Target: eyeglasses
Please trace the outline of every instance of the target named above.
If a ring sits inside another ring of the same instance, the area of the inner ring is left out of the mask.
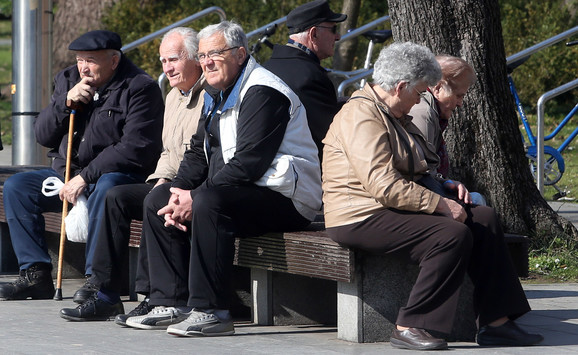
[[[337,32],[337,26],[333,26],[329,27],[330,26],[322,26],[318,25],[314,27],[329,29],[333,34],[336,34]]]
[[[230,50],[236,49],[240,47],[239,46],[235,46],[235,47],[226,48],[218,50],[213,50],[206,53],[198,53],[196,56],[197,61],[202,62],[207,61],[205,60],[210,59],[214,60],[218,57],[222,57],[224,53]]]
[[[419,92],[421,91],[418,91],[415,87],[413,88],[416,93],[417,93],[419,97],[424,97],[427,91]]]

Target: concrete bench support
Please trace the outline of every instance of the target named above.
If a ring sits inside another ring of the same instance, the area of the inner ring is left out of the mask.
[[[388,341],[394,328],[399,309],[406,304],[410,291],[417,277],[418,269],[417,265],[410,265],[398,257],[377,255],[361,254],[356,257],[356,269],[354,281],[350,283],[344,282],[338,282],[338,339],[354,342],[381,342]],[[476,332],[476,328],[471,300],[472,285],[468,278],[462,287],[461,297],[453,331],[447,339],[451,341],[473,341]]]
[[[264,269],[252,268],[251,271],[251,288],[253,308],[253,322],[262,325],[273,325],[273,309],[272,272]]]

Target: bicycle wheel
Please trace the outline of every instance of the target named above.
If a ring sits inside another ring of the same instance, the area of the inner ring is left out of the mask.
[[[565,164],[562,156],[555,148],[548,146],[544,146],[544,156],[545,160],[544,165],[544,185],[554,185],[560,180],[565,170]],[[529,161],[530,168],[534,179],[537,179],[537,155],[536,146],[532,146],[528,148],[526,155]]]

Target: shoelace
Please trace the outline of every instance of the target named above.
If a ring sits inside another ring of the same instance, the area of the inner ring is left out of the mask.
[[[138,306],[129,313],[129,315],[142,315],[144,310],[148,311],[145,313],[147,313],[151,310],[147,301],[142,301]]]
[[[150,312],[153,314],[169,313],[173,314],[175,313],[175,309],[173,307],[157,306]]]
[[[80,309],[84,309],[91,305],[92,305],[96,302],[97,298],[94,296],[90,297],[83,303],[81,304],[76,308]]]

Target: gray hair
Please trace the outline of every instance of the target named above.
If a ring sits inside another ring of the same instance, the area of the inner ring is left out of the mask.
[[[420,82],[424,82],[429,86],[433,86],[441,79],[442,75],[440,66],[432,52],[427,47],[410,42],[400,43],[396,42],[383,49],[382,49],[374,66],[373,79],[375,83],[387,91],[393,89],[398,83],[403,81],[409,83],[409,87],[413,87]]]
[[[199,40],[198,35],[196,31],[190,28],[186,27],[176,27],[167,32],[163,37],[162,40],[163,41],[174,34],[178,34],[182,37],[183,43],[184,48],[185,46],[186,53],[189,60],[194,60],[197,54],[198,50],[198,46]]]
[[[198,35],[199,39],[203,39],[208,38],[212,36],[217,33],[221,33],[224,37],[228,47],[244,47],[248,54],[248,41],[246,36],[241,26],[233,21],[223,21],[219,23],[207,26],[200,31]]]

